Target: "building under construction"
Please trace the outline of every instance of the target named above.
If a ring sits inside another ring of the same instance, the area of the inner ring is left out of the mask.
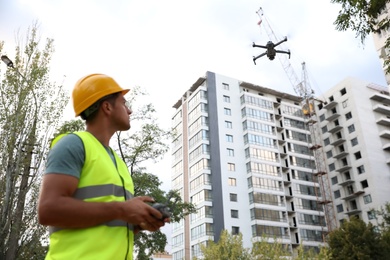
[[[308,110],[302,109],[302,98],[207,71],[205,76],[199,78],[178,100],[174,107],[176,111],[172,119],[173,126],[178,135],[172,145],[172,188],[180,190],[184,200],[197,204],[198,211],[181,222],[172,224],[172,259],[190,259],[194,256],[200,256],[200,244],[211,238],[218,242],[221,231],[225,229],[234,234],[242,233],[245,247],[251,248],[253,241],[260,241],[265,235],[271,243],[275,239],[293,252],[301,244],[306,248],[317,248],[325,243],[328,232],[339,225],[342,220],[357,216],[367,221],[374,221],[373,209],[390,200],[390,194],[386,191],[390,185],[390,147],[388,141],[390,137],[389,108],[390,98],[385,88],[355,79],[346,79],[325,94],[326,102],[313,101]],[[320,146],[324,157],[319,165],[316,153]],[[317,129],[314,137],[308,124],[314,124]],[[309,121],[314,112],[319,121]]]

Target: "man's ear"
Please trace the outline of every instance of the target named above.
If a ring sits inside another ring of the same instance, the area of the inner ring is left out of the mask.
[[[111,104],[109,104],[111,103],[107,101],[103,101],[103,104],[102,102],[101,108],[103,112],[104,113],[106,114],[111,112],[112,110],[113,109]]]

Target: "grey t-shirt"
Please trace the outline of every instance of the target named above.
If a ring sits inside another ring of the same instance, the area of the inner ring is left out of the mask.
[[[68,134],[60,139],[49,152],[46,164],[45,174],[53,173],[57,173],[69,175],[79,178],[84,164],[85,158],[85,150],[83,142],[80,137],[75,134]],[[115,163],[115,159],[111,149],[109,147],[105,147],[106,151],[108,152],[114,163]]]

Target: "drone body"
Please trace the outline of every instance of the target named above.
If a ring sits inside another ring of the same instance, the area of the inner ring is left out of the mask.
[[[267,50],[263,53],[255,57],[253,57],[254,64],[256,65],[256,61],[257,59],[266,55],[270,60],[274,60],[276,53],[279,53],[288,54],[290,59],[290,50],[286,51],[280,50],[276,50],[275,47],[288,40],[286,36],[284,39],[275,44],[271,41],[268,41],[266,45],[265,46],[261,45],[256,45],[254,42],[252,46],[266,49]]]

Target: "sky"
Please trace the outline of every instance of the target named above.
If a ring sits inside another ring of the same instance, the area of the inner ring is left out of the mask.
[[[265,49],[253,48],[252,43],[264,45],[270,40],[265,30],[257,24],[260,18],[257,12],[261,6],[263,13],[263,26],[269,23],[277,40],[287,36],[289,41],[279,46],[292,52],[290,62],[297,77],[301,77],[301,63],[305,61],[311,87],[319,96],[345,78],[351,76],[386,87],[385,77],[371,36],[362,44],[352,31],[342,32],[336,31],[334,22],[340,9],[340,5],[332,4],[330,0],[244,0],[199,0],[195,1],[175,0],[147,0],[143,1],[123,0],[0,0],[0,41],[5,41],[4,54],[13,59],[15,47],[20,36],[24,37],[28,27],[37,21],[42,44],[46,38],[54,39],[55,52],[52,59],[50,76],[52,81],[63,83],[69,95],[77,79],[91,73],[103,73],[112,77],[124,88],[140,86],[149,93],[148,101],[154,104],[158,114],[160,126],[167,129],[171,126],[171,119],[174,113],[173,105],[198,78],[203,76],[209,71],[240,80],[285,92],[295,94],[288,77],[278,59],[271,61],[265,57],[258,59],[255,66],[252,58],[262,53]],[[170,189],[170,170],[171,162],[169,153],[161,162],[148,167],[150,171],[158,175],[163,182],[163,188]],[[74,118],[71,102],[64,113],[67,120]]]
[[[262,53],[264,49],[251,47],[253,42],[264,46],[269,39],[264,26],[269,25],[278,40],[287,35],[288,41],[276,48],[290,49],[291,57],[288,61],[297,77],[301,78],[302,71],[301,64],[305,62],[310,84],[317,95],[321,95],[349,75],[386,87],[385,78],[371,36],[362,44],[352,31],[342,32],[336,31],[334,22],[340,9],[339,5],[330,3],[330,0],[244,0],[203,0],[191,1],[169,0],[162,1],[156,0],[141,1],[121,0],[110,1],[98,0],[0,0],[0,40],[5,42],[4,53],[12,59],[18,39],[25,37],[26,31],[34,22],[38,22],[42,45],[48,37],[54,40],[55,50],[51,65],[51,80],[63,84],[70,93],[76,81],[89,73],[102,73],[112,76],[122,87],[131,88],[139,85],[149,93],[148,99],[156,108],[161,126],[168,129],[171,125],[171,119],[174,112],[173,105],[197,79],[209,71],[240,80],[289,93],[295,94],[293,87],[278,58],[272,61],[265,57],[258,59],[255,66],[252,58]],[[73,119],[71,101],[65,111],[65,118]],[[169,155],[164,161],[164,176],[170,170]],[[258,26],[260,6],[262,10],[262,26]],[[169,179],[165,178],[165,186],[169,186]],[[162,167],[154,165],[158,170]]]

